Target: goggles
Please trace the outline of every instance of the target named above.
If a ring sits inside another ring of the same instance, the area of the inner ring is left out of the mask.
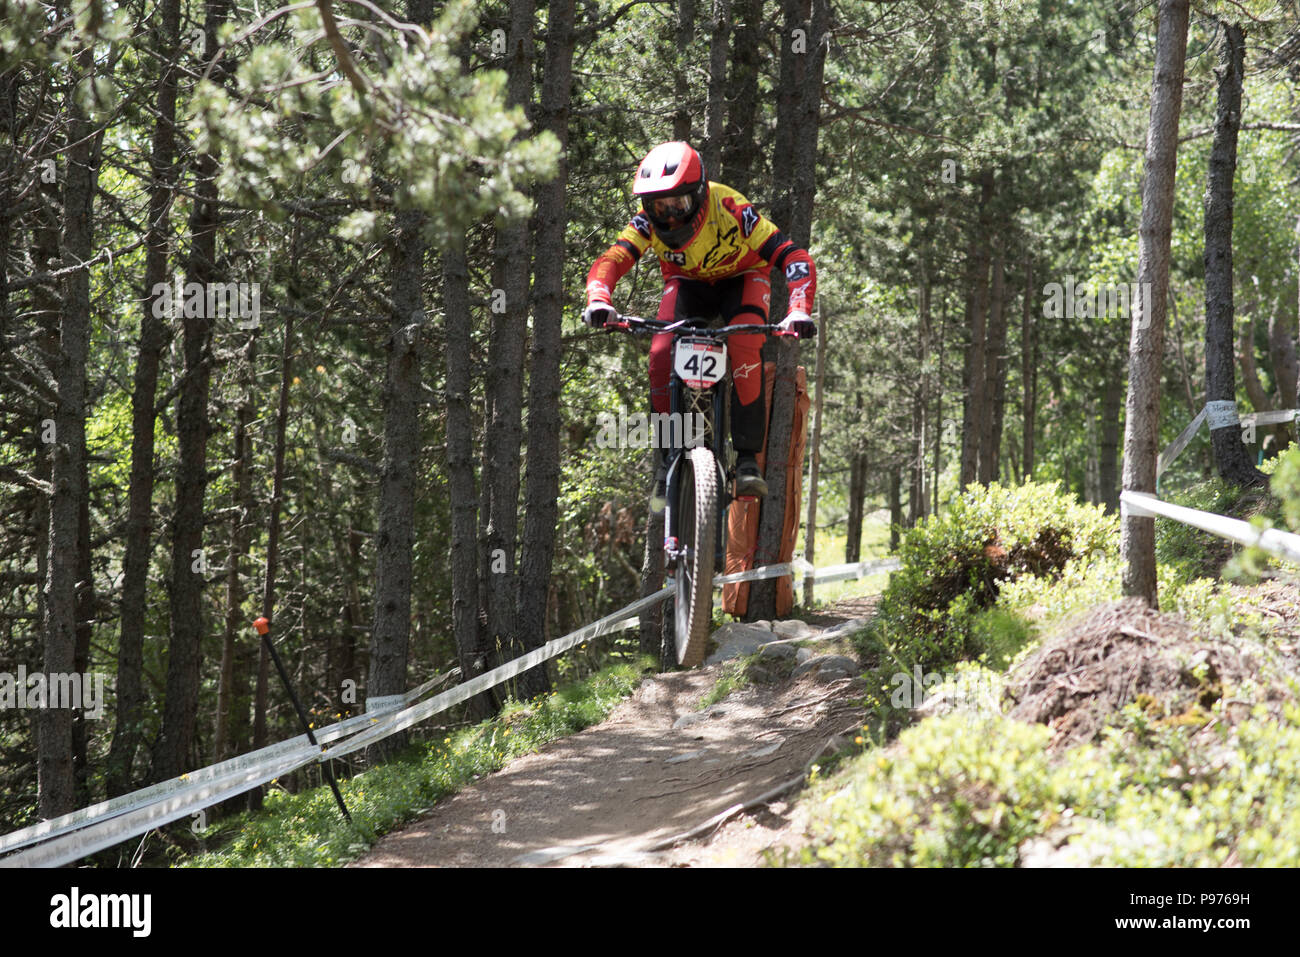
[[[661,221],[678,220],[685,219],[691,212],[692,203],[689,195],[677,195],[679,196],[662,197],[651,200],[649,211],[654,218]]]

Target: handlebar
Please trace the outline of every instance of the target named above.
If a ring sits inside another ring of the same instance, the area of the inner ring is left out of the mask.
[[[776,325],[755,323],[731,325],[714,329],[689,325],[693,320],[683,319],[672,322],[626,315],[620,316],[617,321],[606,323],[604,329],[615,329],[635,334],[657,334],[667,332],[680,332],[707,338],[724,339],[733,334],[765,335],[798,338],[798,334],[792,331],[781,330]]]

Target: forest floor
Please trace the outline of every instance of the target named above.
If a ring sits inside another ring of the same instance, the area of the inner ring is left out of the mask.
[[[866,688],[861,678],[834,677],[814,669],[792,679],[793,661],[765,661],[757,680],[703,710],[700,701],[717,683],[723,664],[651,676],[602,723],[518,759],[432,808],[418,820],[382,838],[354,867],[506,866],[756,866],[764,863],[767,850],[797,849],[807,841],[793,801],[818,756],[839,750],[860,733],[864,713],[859,705]],[[801,620],[822,628],[871,614],[876,597],[848,599]],[[845,641],[834,651],[847,654]]]

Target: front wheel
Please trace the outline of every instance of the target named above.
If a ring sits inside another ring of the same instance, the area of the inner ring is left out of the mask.
[[[681,462],[683,471],[679,478],[676,511],[678,519],[678,538],[683,552],[678,558],[675,576],[676,653],[679,665],[691,668],[702,663],[712,621],[712,594],[718,514],[718,497],[717,468],[711,451],[704,447],[694,447],[685,454]]]

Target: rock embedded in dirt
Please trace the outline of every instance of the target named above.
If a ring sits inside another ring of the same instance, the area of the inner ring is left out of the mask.
[[[859,618],[840,623],[824,631],[819,636],[820,640],[826,640],[846,637],[860,630],[867,625],[869,619]]]
[[[724,625],[713,634],[713,639],[719,646],[717,650],[707,658],[705,664],[710,665],[734,658],[747,656],[757,653],[762,645],[772,641],[772,632],[749,623],[732,622]]]
[[[799,649],[790,644],[778,643],[769,643],[761,647],[760,652],[764,657],[778,659],[796,659]]]
[[[786,638],[805,639],[816,637],[820,634],[820,629],[815,628],[800,620],[793,619],[774,622],[771,630],[776,634]]]
[[[796,679],[811,671],[816,671],[819,676],[832,676],[836,677],[847,676],[854,676],[861,673],[863,669],[854,659],[843,655],[832,655],[828,654],[811,657],[795,668],[792,677]]]

